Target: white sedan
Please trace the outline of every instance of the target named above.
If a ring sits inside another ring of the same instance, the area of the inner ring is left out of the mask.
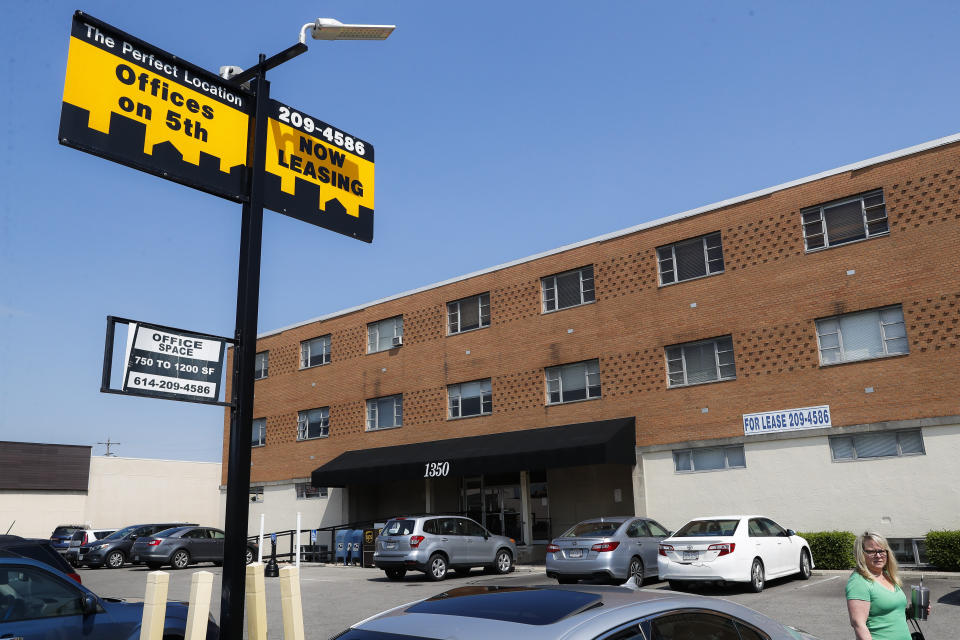
[[[672,589],[680,591],[687,583],[704,581],[749,583],[753,592],[762,592],[766,580],[796,574],[804,581],[809,578],[813,566],[812,555],[807,541],[790,529],[785,529],[769,518],[757,515],[736,515],[731,516],[702,517],[691,520],[659,545],[658,566],[660,578],[668,581]]]

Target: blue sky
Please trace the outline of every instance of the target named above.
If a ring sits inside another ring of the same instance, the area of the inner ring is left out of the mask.
[[[233,335],[241,206],[56,144],[71,18],[77,8],[210,71],[227,64],[251,67],[260,52],[271,55],[294,43],[301,25],[320,15],[350,22],[398,25],[387,42],[311,42],[309,52],[270,72],[272,97],[374,143],[376,150],[376,240],[368,245],[269,211],[265,213],[259,329],[266,331],[958,132],[957,34],[960,4],[944,2],[580,2],[550,1],[464,3],[386,0],[264,3],[239,0],[228,5],[170,0],[164,3],[30,1],[4,2],[6,27],[0,59],[3,187],[0,195],[0,440],[95,445],[110,436],[122,456],[218,461],[222,455],[222,408],[99,393],[106,315],[115,315],[226,336]]]

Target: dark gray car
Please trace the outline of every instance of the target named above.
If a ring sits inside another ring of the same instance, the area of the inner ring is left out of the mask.
[[[187,526],[196,526],[196,523],[157,523],[153,524],[146,524],[132,525],[121,529],[103,539],[81,547],[78,556],[78,562],[91,568],[97,568],[103,566],[113,569],[122,567],[130,558],[130,551],[137,538],[151,535],[160,531],[174,527]]]
[[[158,569],[167,563],[174,569],[182,569],[199,562],[211,562],[218,566],[222,564],[224,552],[224,532],[217,528],[196,526],[186,526],[164,530],[153,535],[138,538],[131,550],[131,559],[136,562],[144,562],[150,569]],[[248,541],[246,552],[246,563],[250,564],[257,556],[257,547]]]

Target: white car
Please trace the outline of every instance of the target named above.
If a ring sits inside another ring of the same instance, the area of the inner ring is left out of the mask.
[[[813,564],[812,555],[807,541],[790,529],[785,529],[769,518],[757,515],[735,515],[731,516],[700,517],[692,520],[659,544],[658,566],[660,578],[668,581],[672,589],[680,590],[690,582],[747,582],[753,592],[763,591],[766,580],[796,574],[804,581],[809,578]]]

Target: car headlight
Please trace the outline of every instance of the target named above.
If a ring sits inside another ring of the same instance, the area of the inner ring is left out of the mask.
[[[100,550],[107,547],[109,545],[107,544],[98,544],[100,545],[95,545],[90,549],[95,550]]]

